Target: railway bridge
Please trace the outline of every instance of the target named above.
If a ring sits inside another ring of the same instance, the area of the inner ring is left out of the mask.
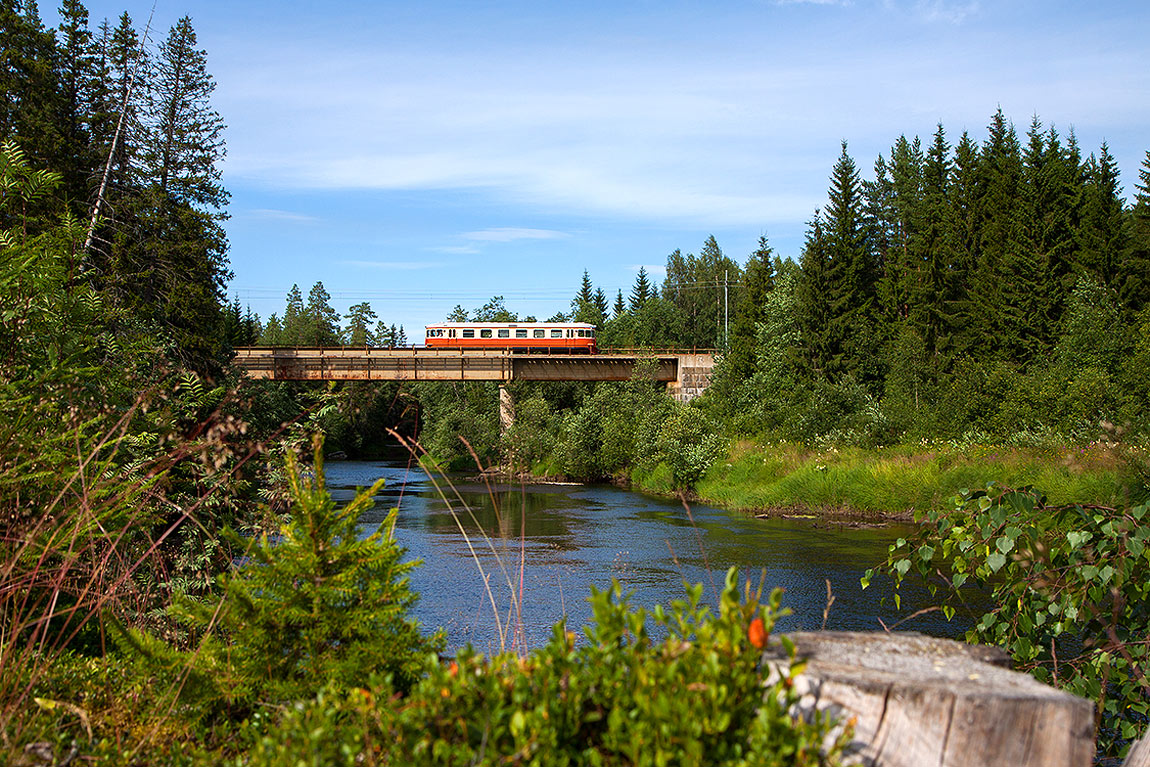
[[[655,380],[667,383],[668,393],[677,400],[686,402],[700,395],[709,386],[715,355],[709,351],[612,351],[596,354],[549,353],[542,351],[521,352],[499,349],[432,349],[424,347],[392,348],[355,347],[247,347],[236,350],[235,364],[253,378],[277,380],[440,381],[619,381],[631,379],[638,363],[650,360]]]

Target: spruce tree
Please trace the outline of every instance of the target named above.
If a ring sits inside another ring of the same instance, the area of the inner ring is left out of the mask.
[[[1107,143],[1103,141],[1097,159],[1092,154],[1085,166],[1080,222],[1077,233],[1077,263],[1080,271],[1093,275],[1104,285],[1117,289],[1117,272],[1120,260],[1127,249],[1125,215],[1117,165],[1109,150]]]
[[[729,349],[727,354],[730,378],[737,384],[750,376],[754,368],[757,328],[763,320],[767,298],[774,287],[775,276],[774,255],[766,236],[762,235],[759,239],[757,249],[749,256],[742,278],[743,285],[734,308],[730,331]]]
[[[630,307],[631,311],[636,311],[640,308],[651,298],[652,294],[650,282],[644,266],[640,266],[636,280],[631,292],[630,301]]]
[[[876,324],[878,265],[870,243],[863,208],[862,187],[857,167],[848,153],[845,140],[840,156],[832,172],[829,202],[823,218],[823,229],[829,265],[827,274],[831,308],[828,331],[830,335],[830,348],[835,350],[838,364],[826,368],[833,375],[837,372],[853,374],[860,382],[874,382],[882,375],[876,364],[879,341]]]
[[[306,317],[302,294],[297,284],[293,284],[286,298],[286,305],[282,321],[281,343],[293,346],[304,345],[307,332],[305,325]]]
[[[15,0],[0,0],[0,141],[15,140],[33,165],[54,168],[60,165],[60,132],[57,124],[59,93],[55,67],[56,49],[54,37],[44,27],[34,4]]]
[[[613,308],[613,318],[617,319],[627,312],[626,306],[621,289],[619,288]]]
[[[224,159],[223,121],[210,103],[216,84],[207,70],[206,52],[197,48],[197,37],[187,16],[179,20],[158,48],[156,67],[149,91],[149,130],[142,158],[146,173],[160,196],[218,216],[226,206],[229,196],[222,184],[219,163]]]
[[[971,291],[979,256],[980,235],[978,213],[980,189],[979,172],[979,147],[965,130],[955,148],[948,192],[947,247],[953,293],[945,303],[944,311],[948,356],[953,360],[981,345],[973,319],[974,305]]]
[[[979,155],[976,225],[978,230],[977,261],[972,281],[972,335],[977,341],[976,357],[984,359],[993,357],[1010,358],[1021,354],[1021,341],[1014,322],[1004,314],[1011,275],[1017,271],[1011,260],[1020,249],[1017,210],[1020,194],[1022,163],[1020,147],[1014,128],[999,109],[992,118],[987,138]]]
[[[906,286],[909,303],[908,324],[923,342],[926,355],[932,356],[950,347],[947,323],[948,308],[958,297],[949,233],[949,206],[948,193],[951,169],[949,156],[950,152],[943,127],[939,124],[927,154],[922,173],[921,199],[911,246],[917,265],[915,279]]]
[[[67,195],[72,199],[74,212],[80,217],[87,218],[89,199],[89,182],[100,161],[94,150],[90,127],[95,108],[93,100],[99,77],[94,43],[88,23],[88,11],[79,0],[62,0],[59,12],[61,23],[58,29],[58,53],[56,61],[56,75],[60,90],[57,121],[61,137],[58,168],[64,177]]]
[[[806,238],[800,260],[800,271],[796,288],[796,304],[804,356],[807,368],[817,376],[824,379],[837,374],[841,370],[842,354],[841,344],[832,330],[835,309],[831,294],[833,276],[829,249],[827,244],[820,212],[816,210],[807,230]]]
[[[597,319],[597,327],[601,328],[607,320],[609,308],[608,301],[602,288],[598,287],[595,292],[593,302]]]
[[[1131,312],[1139,312],[1150,305],[1150,150],[1148,150],[1139,171],[1139,181],[1135,186],[1135,202],[1128,219],[1128,247],[1124,258],[1116,270],[1115,282],[1121,303]]]

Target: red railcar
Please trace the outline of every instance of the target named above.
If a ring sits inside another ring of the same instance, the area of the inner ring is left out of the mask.
[[[595,326],[587,323],[526,322],[497,323],[458,322],[427,325],[425,345],[429,348],[464,349],[507,349],[515,351],[565,353],[596,353]]]

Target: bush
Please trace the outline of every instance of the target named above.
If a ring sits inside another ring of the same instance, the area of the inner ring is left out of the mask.
[[[183,599],[172,612],[203,634],[203,643],[195,652],[180,652],[139,631],[124,632],[127,643],[159,677],[166,678],[190,670],[182,697],[210,712],[217,702],[245,707],[252,701],[276,703],[310,698],[328,684],[341,689],[367,685],[373,677],[386,678],[398,691],[406,691],[422,676],[427,655],[443,648],[443,634],[422,637],[418,623],[406,615],[418,598],[410,589],[405,574],[419,562],[403,561],[404,551],[393,538],[396,515],[394,508],[371,536],[360,537],[359,516],[371,506],[382,479],[338,510],[324,485],[321,439],[316,438],[314,472],[305,476],[293,454],[287,458],[287,476],[293,504],[276,534],[248,542],[248,561],[222,577],[223,601],[218,607]],[[232,536],[242,551],[245,542]]]
[[[818,717],[811,722],[793,720],[789,710],[797,700],[790,683],[803,666],[792,659],[790,672],[765,687],[759,666],[761,649],[780,612],[781,589],[773,592],[765,606],[748,582],[741,602],[735,570],[728,573],[717,616],[701,604],[702,584],[687,588],[687,599],[651,612],[632,608],[617,583],[607,592],[592,591],[594,620],[582,647],[560,622],[547,645],[528,656],[500,655],[488,658],[467,649],[449,664],[435,663],[426,678],[401,702],[355,690],[340,696],[325,695],[287,712],[278,726],[269,731],[253,751],[250,764],[342,764],[376,763],[415,764],[654,765],[676,764],[751,765],[824,765],[837,763],[845,738],[828,739],[831,723]]]
[[[1150,710],[1150,682],[1145,673],[1150,653],[1150,507],[1143,505],[1122,509],[1076,504],[1049,506],[1042,494],[1032,489],[988,490],[957,495],[951,508],[922,515],[923,527],[913,539],[900,539],[891,546],[888,561],[877,570],[893,576],[896,588],[911,571],[926,580],[934,594],[941,587],[943,608],[949,619],[969,583],[992,595],[994,605],[967,634],[967,641],[1000,645],[1011,654],[1017,666],[1041,680],[1095,701],[1099,720],[1099,753],[1116,755],[1128,741],[1143,732]],[[874,573],[870,570],[863,579],[864,589]]]

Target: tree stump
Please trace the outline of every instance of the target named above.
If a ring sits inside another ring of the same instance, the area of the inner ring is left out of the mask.
[[[1123,764],[1123,767],[1150,767],[1150,735],[1135,742],[1131,747]]]
[[[1094,706],[1088,701],[1043,684],[1025,674],[1010,670],[1007,656],[996,648],[972,645],[910,633],[801,632],[788,635],[796,644],[797,659],[809,662],[794,688],[801,694],[800,713],[810,716],[818,709],[842,721],[856,720],[848,764],[887,767],[1091,767],[1094,751]],[[766,649],[763,660],[773,676],[788,660],[777,640]]]

